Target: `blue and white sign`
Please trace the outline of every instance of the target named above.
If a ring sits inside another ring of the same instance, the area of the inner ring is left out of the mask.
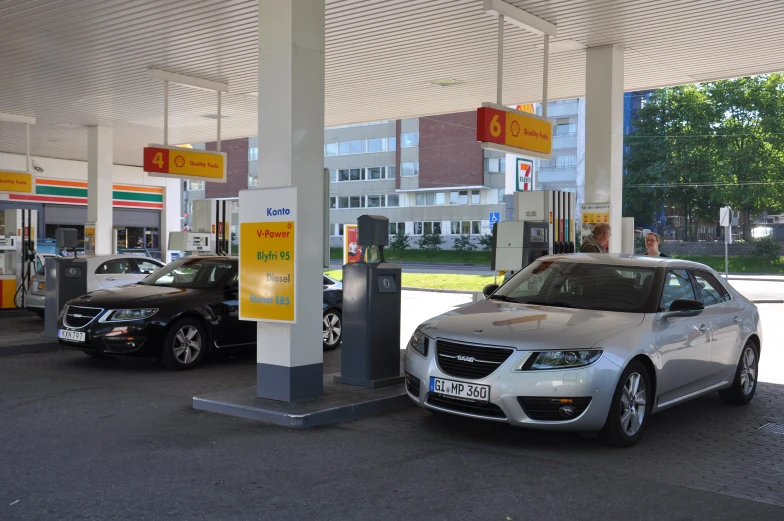
[[[500,212],[491,212],[489,215],[489,222],[492,224],[497,223],[501,221],[500,216]]]

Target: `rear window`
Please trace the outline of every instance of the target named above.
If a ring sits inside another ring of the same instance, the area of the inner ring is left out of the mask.
[[[557,306],[571,308],[627,312],[644,312],[649,311],[655,268],[590,264],[558,261],[539,261],[528,266],[507,282],[494,294],[494,298],[503,298],[515,302]]]

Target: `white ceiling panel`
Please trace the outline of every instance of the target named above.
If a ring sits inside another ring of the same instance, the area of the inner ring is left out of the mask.
[[[31,129],[33,155],[75,159],[86,158],[86,126],[101,124],[115,129],[115,162],[139,165],[144,144],[162,141],[162,83],[147,77],[148,67],[229,83],[230,92],[223,96],[223,138],[257,134],[256,99],[247,94],[257,92],[257,0],[0,0],[0,111],[36,116],[39,122]],[[469,110],[495,98],[496,20],[482,11],[482,0],[327,0],[326,37],[326,122],[330,125]],[[557,40],[572,39],[588,47],[615,43],[625,50],[625,89],[632,90],[784,70],[784,2],[777,0],[511,0],[512,4],[557,25]],[[507,24],[504,55],[504,103],[539,101],[541,95],[542,63],[541,38]],[[195,142],[215,139],[216,94],[172,86],[170,92],[170,143]],[[585,51],[551,54],[550,95],[552,99],[582,96],[585,82]],[[24,128],[0,122],[0,151],[24,153]],[[429,82],[439,79],[458,79],[463,84],[440,88]]]

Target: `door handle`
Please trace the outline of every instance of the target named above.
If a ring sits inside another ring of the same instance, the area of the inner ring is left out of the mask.
[[[699,330],[701,332],[707,332],[709,328],[707,324],[704,323],[700,325]]]
[[[740,323],[742,320],[743,319],[739,316],[734,316],[733,321],[737,323]]]
[[[107,277],[106,280],[109,281],[115,281],[118,279],[115,277]]]

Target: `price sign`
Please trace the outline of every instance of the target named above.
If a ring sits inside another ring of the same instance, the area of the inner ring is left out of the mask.
[[[245,320],[296,323],[296,188],[285,189],[247,190],[240,192],[239,305],[240,319]]]
[[[226,153],[222,152],[196,150],[179,147],[171,147],[160,145],[151,145],[144,148],[143,163],[144,171],[153,176],[162,177],[174,177],[204,180],[214,182],[226,182]]]
[[[486,103],[477,110],[477,140],[482,142],[483,148],[489,148],[541,158],[549,159],[552,151],[552,123],[548,119],[502,106]]]

